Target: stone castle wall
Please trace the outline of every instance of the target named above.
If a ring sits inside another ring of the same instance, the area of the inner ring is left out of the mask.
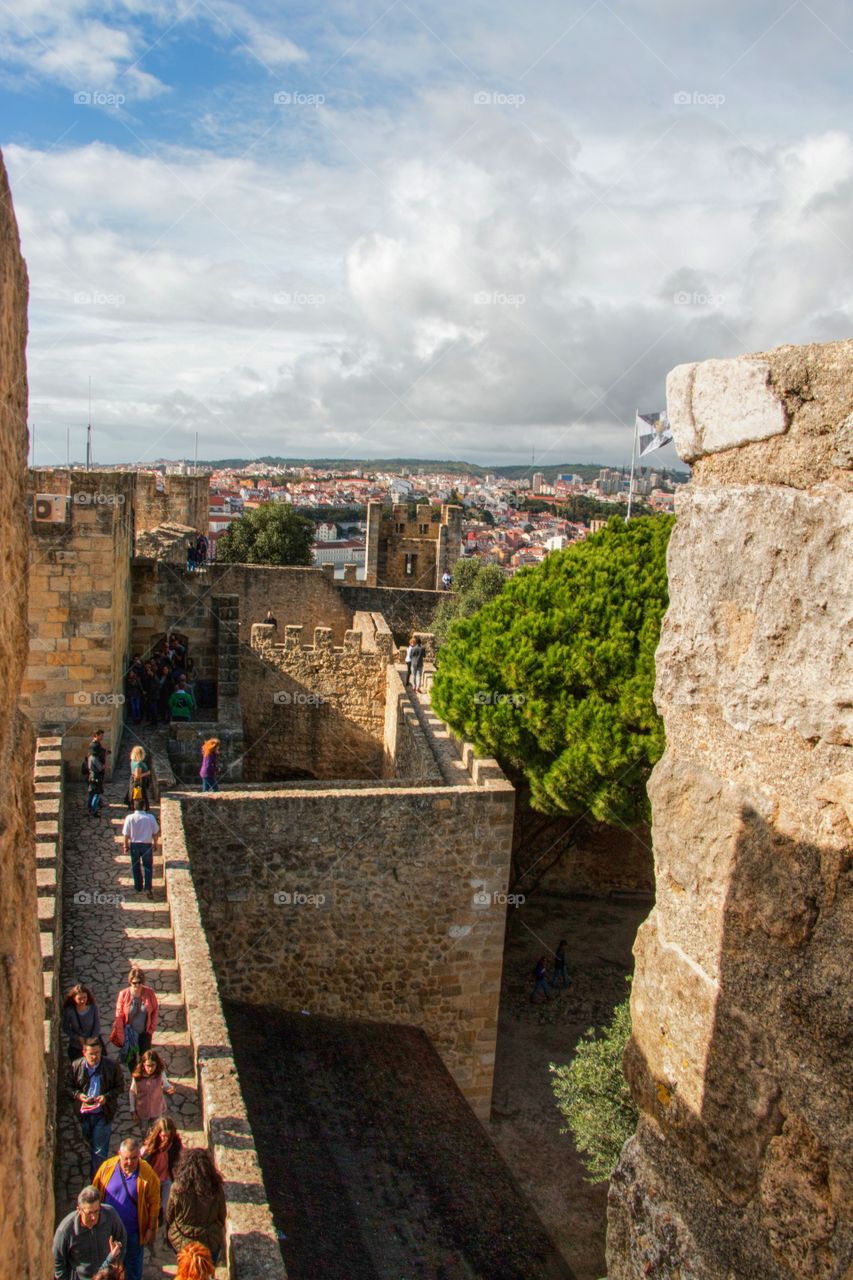
[[[388,587],[370,587],[363,584],[353,584],[337,582],[336,587],[345,606],[353,613],[360,611],[382,613],[399,643],[406,641],[413,631],[429,631],[439,604],[445,593],[437,590],[403,589]]]
[[[251,650],[240,652],[240,698],[247,749],[243,760],[246,781],[270,781],[302,776],[321,778],[382,778],[386,675],[394,644],[387,628],[380,634],[370,615],[356,616],[353,629],[346,631],[341,647],[334,647],[332,628],[316,627],[311,645],[302,644],[302,625],[268,626],[256,623],[251,630]]]
[[[651,780],[657,904],[638,936],[626,1073],[642,1113],[637,1135],[625,1146],[611,1186],[608,1241],[609,1280],[681,1276],[683,1280],[848,1278],[853,1260],[853,986],[853,877],[850,869],[853,808],[853,674],[849,648],[853,590],[853,341],[681,367],[669,375],[667,405],[681,456],[695,463],[692,485],[677,501],[677,521],[668,552],[670,602],[657,655],[656,701],[665,721],[667,749]]]
[[[136,489],[134,503],[137,534],[145,533],[163,524],[170,523],[186,526],[198,533],[207,534],[209,522],[209,473],[189,476],[167,475],[162,478],[163,489],[158,489],[156,477],[150,473],[138,472],[136,476]]]
[[[65,469],[37,469],[28,473],[27,494],[58,494],[67,499],[67,520],[56,524],[30,521],[29,604],[29,656],[19,703],[40,734],[62,736],[65,761],[78,765],[95,728],[105,728],[105,743],[112,751],[120,738],[123,715],[124,679],[129,641],[130,599],[130,560],[132,552],[134,476],[130,473],[69,471]]]
[[[380,586],[429,590],[439,589],[444,571],[451,572],[460,552],[462,527],[462,507],[446,504],[439,508],[430,504],[396,504],[389,510],[378,502],[370,502],[368,507],[365,580],[368,587]]]
[[[0,1056],[0,1085],[4,1140],[0,1148],[0,1254],[6,1274],[26,1280],[40,1280],[51,1271],[51,1234],[44,1224],[53,1222],[53,1201],[47,1121],[47,1080],[45,1070],[45,1004],[36,896],[35,816],[32,775],[34,744],[30,723],[16,708],[27,659],[27,583],[28,531],[24,497],[26,486],[28,397],[26,359],[28,283],[5,169],[0,159],[0,478],[0,584],[4,606],[0,613],[0,915],[0,1036],[5,1050]]]
[[[514,792],[496,768],[481,763],[482,785],[471,785],[471,774],[461,770],[467,785],[432,787],[312,784],[182,799],[183,823],[203,919],[223,997],[327,1015],[416,1025],[426,1030],[466,1098],[482,1119],[489,1117],[506,909],[499,895],[506,893],[511,844]]]

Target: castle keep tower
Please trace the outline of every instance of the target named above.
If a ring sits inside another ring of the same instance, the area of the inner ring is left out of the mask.
[[[462,507],[445,504],[440,508],[426,504],[399,504],[388,510],[379,502],[369,503],[366,546],[366,585],[435,590],[440,589],[442,574],[451,572],[460,552],[462,529]]]

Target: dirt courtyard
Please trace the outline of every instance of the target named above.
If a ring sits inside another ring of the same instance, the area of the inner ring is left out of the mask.
[[[559,1133],[563,1121],[553,1099],[548,1062],[567,1063],[585,1029],[606,1023],[627,990],[625,976],[633,971],[632,948],[638,927],[651,909],[650,899],[580,898],[541,888],[508,916],[492,1114],[490,1130],[493,1140],[578,1280],[598,1280],[606,1275],[605,1246],[607,1183],[588,1184],[570,1136]],[[532,972],[537,957],[547,952],[549,978],[553,953],[560,939],[566,938],[569,984],[565,990],[552,992],[549,1003],[531,1004]]]

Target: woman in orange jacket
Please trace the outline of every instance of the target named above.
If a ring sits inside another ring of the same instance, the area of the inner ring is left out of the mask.
[[[132,1070],[141,1054],[150,1049],[158,1017],[158,1000],[153,989],[145,985],[145,975],[142,969],[135,967],[130,970],[128,977],[128,987],[121,991],[117,998],[115,1016],[110,1041],[122,1050],[122,1058]]]

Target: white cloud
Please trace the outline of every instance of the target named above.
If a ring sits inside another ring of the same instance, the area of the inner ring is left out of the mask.
[[[243,43],[271,68],[289,67],[326,89],[326,103],[273,109],[267,71],[233,89],[239,111],[211,89],[204,97],[206,150],[167,144],[141,126],[136,154],[98,141],[64,151],[9,145],[6,156],[32,282],[30,383],[41,448],[64,452],[65,425],[85,422],[85,378],[94,377],[99,457],[125,458],[128,449],[188,454],[197,429],[207,449],[221,453],[413,453],[501,460],[574,461],[622,461],[629,455],[634,408],[661,407],[666,371],[678,362],[848,335],[853,302],[853,138],[835,125],[774,126],[749,114],[773,80],[730,79],[727,108],[676,107],[672,87],[715,91],[720,73],[756,33],[708,37],[717,60],[715,80],[684,42],[675,80],[657,65],[673,58],[672,34],[648,29],[666,5],[620,10],[632,32],[598,10],[562,41],[568,20],[558,4],[545,4],[533,25],[522,23],[508,6],[468,10],[437,3],[428,15],[435,37],[401,8],[358,39],[373,18],[349,13],[331,40],[309,51],[274,18],[214,4],[204,21],[231,54]],[[130,66],[150,37],[151,9],[125,3],[123,24],[74,0],[66,26],[35,2],[26,7],[29,26],[52,22],[76,74],[148,74]],[[522,103],[476,103],[473,92],[480,87],[525,95]],[[78,47],[83,15],[98,28],[90,50]],[[158,30],[175,9],[156,13]]]

